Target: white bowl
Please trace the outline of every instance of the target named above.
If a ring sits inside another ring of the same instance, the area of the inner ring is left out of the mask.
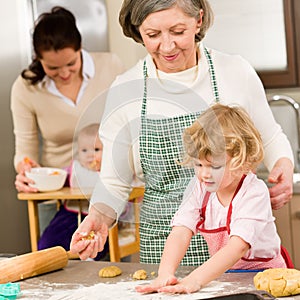
[[[38,189],[38,190],[42,192],[59,190],[63,187],[66,180],[67,174],[65,170],[57,168],[41,167],[37,168],[33,168],[29,171],[25,171],[26,176],[31,179],[36,183],[32,184],[29,184],[30,186]]]

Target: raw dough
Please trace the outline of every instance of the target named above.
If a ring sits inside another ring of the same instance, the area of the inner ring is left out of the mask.
[[[122,271],[119,267],[115,266],[107,266],[109,267],[105,267],[101,269],[100,268],[99,275],[100,277],[107,278],[115,277],[121,274],[122,272]]]
[[[88,234],[82,235],[84,236],[80,239],[83,240],[90,240],[94,239],[95,235],[95,233],[96,232],[92,231]]]
[[[262,272],[257,273],[254,277],[254,284],[256,289],[261,290],[265,290],[271,294],[275,297],[281,297],[286,296],[295,295],[300,293],[300,271],[295,269],[275,268],[273,269],[268,269]]]
[[[133,279],[142,280],[146,279],[147,277],[147,272],[144,270],[143,269],[139,270],[135,271],[135,272],[132,277]]]

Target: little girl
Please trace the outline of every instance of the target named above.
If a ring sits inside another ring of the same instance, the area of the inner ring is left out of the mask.
[[[220,104],[215,104],[205,111],[184,133],[184,141],[186,153],[185,165],[193,164],[195,172],[195,176],[190,183],[185,193],[183,201],[172,221],[172,230],[165,245],[157,277],[150,285],[136,287],[136,291],[145,293],[152,292],[187,293],[195,292],[230,269],[249,269],[286,268],[286,263],[281,254],[280,238],[277,233],[272,212],[268,188],[262,180],[258,179],[252,171],[263,160],[263,147],[260,135],[247,114],[242,108],[225,106]],[[175,276],[175,272],[189,246],[190,240],[198,231],[203,235],[208,245],[210,258],[180,281]]]

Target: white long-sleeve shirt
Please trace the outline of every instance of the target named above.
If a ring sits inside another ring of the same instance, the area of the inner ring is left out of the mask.
[[[141,167],[139,151],[139,136],[141,124],[141,108],[144,89],[143,68],[143,59],[132,68],[116,78],[109,92],[100,129],[100,136],[103,143],[103,156],[100,179],[95,188],[91,200],[92,204],[103,203],[114,209],[119,217],[123,209],[131,189],[131,182],[134,175],[143,182],[143,172]],[[224,104],[236,104],[241,106],[248,112],[262,136],[265,152],[265,164],[270,171],[279,158],[286,157],[293,161],[293,153],[287,137],[275,120],[268,104],[263,86],[257,74],[250,64],[240,56],[224,54],[215,50],[210,50],[215,71],[220,98],[220,102]],[[203,110],[214,102],[214,98],[210,79],[208,62],[203,51],[203,47],[200,43],[200,57],[197,68],[193,69],[196,74],[188,83],[185,77],[189,76],[189,70],[174,74],[164,74],[163,78],[157,76],[157,71],[150,55],[146,55],[147,72],[148,76],[147,83],[147,117],[154,118],[163,118],[172,117]]]

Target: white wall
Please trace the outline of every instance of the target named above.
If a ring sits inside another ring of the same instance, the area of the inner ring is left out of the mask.
[[[118,55],[124,63],[127,68],[133,66],[137,61],[145,56],[146,52],[143,46],[137,43],[131,39],[124,36],[122,32],[121,26],[119,24],[118,18],[120,9],[123,1],[121,0],[108,0],[106,1],[108,13],[108,18],[109,38],[110,50]]]

